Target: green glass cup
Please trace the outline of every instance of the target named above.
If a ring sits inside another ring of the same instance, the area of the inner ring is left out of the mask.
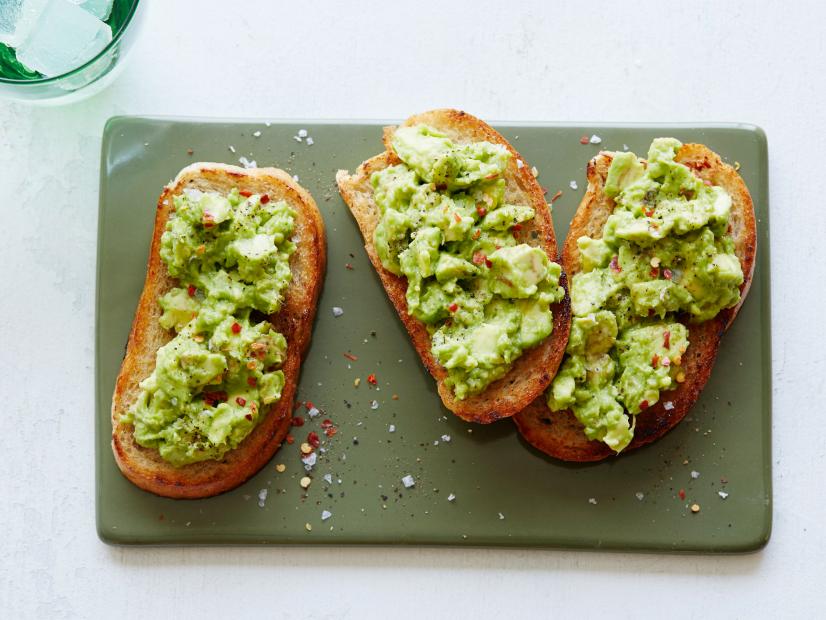
[[[18,61],[13,49],[0,42],[0,97],[8,99],[37,103],[62,104],[84,98],[98,92],[112,81],[124,65],[123,61],[137,38],[147,0],[114,0],[111,13],[106,22],[112,29],[112,40],[95,56],[83,64],[61,75],[45,77],[38,73],[31,71]]]

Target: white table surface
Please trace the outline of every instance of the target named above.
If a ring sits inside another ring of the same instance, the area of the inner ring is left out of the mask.
[[[79,103],[50,109],[0,102],[0,209],[3,231],[0,307],[0,443],[5,457],[0,472],[0,617],[121,617],[280,616],[286,618],[492,616],[525,616],[825,617],[826,611],[826,508],[824,426],[826,335],[822,319],[826,273],[823,187],[826,81],[826,4],[785,2],[755,12],[746,2],[567,2],[553,10],[541,2],[394,3],[271,2],[155,1],[149,5],[144,32],[123,74],[108,90]],[[745,556],[717,557],[523,550],[304,548],[137,549],[108,547],[98,540],[94,528],[93,351],[96,227],[100,138],[105,120],[113,114],[154,114],[251,118],[402,118],[414,112],[441,106],[461,107],[486,119],[600,121],[748,121],[764,127],[770,144],[774,423],[774,533],[765,550]]]

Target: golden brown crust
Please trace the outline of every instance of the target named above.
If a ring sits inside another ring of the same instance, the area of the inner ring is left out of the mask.
[[[126,353],[116,384],[112,407],[112,447],[118,465],[125,476],[142,489],[171,498],[201,498],[218,494],[238,486],[264,466],[281,444],[290,426],[291,412],[303,355],[308,347],[326,262],[326,246],[323,220],[312,197],[285,172],[274,168],[246,169],[221,164],[196,163],[182,170],[173,182],[164,189],[158,203],[145,283],[138,305],[130,334]],[[177,283],[169,275],[160,257],[160,243],[172,205],[172,197],[187,188],[209,191],[227,192],[234,187],[255,193],[268,193],[273,200],[286,200],[296,211],[296,251],[290,261],[292,277],[281,312],[270,317],[273,327],[287,338],[287,355],[282,367],[286,380],[281,399],[266,412],[262,420],[243,442],[219,461],[211,460],[176,468],[161,458],[157,450],[142,447],[135,442],[131,425],[119,421],[140,393],[139,382],[153,371],[157,349],[170,340],[172,335],[157,324],[160,313],[158,299]]]
[[[722,335],[731,324],[748,292],[753,274],[756,250],[756,231],[753,204],[749,193],[739,174],[704,145],[686,144],[678,151],[676,160],[692,168],[702,179],[725,188],[732,197],[731,231],[744,275],[740,303],[734,308],[720,312],[717,317],[701,324],[686,323],[690,345],[683,357],[683,366],[687,379],[674,390],[663,393],[658,403],[636,417],[634,438],[624,453],[655,441],[679,423],[697,400],[709,377],[718,351]],[[543,394],[513,418],[520,432],[529,443],[546,454],[563,460],[584,462],[602,460],[615,454],[604,442],[587,440],[583,426],[570,411],[551,412]],[[612,158],[611,153],[601,153],[589,162],[587,170],[588,188],[572,221],[563,251],[562,266],[571,277],[581,270],[577,240],[580,236],[601,237],[604,224],[614,208],[614,202],[604,194],[603,189]],[[673,404],[673,409],[665,410],[665,402]]]
[[[353,175],[341,169],[336,176],[341,195],[351,211],[365,240],[365,248],[424,365],[436,380],[439,393],[446,407],[467,421],[486,423],[514,415],[544,391],[555,374],[564,353],[570,325],[570,307],[568,297],[553,306],[554,326],[552,335],[535,348],[525,351],[505,377],[493,383],[481,394],[458,401],[444,382],[448,372],[430,355],[431,339],[424,324],[407,313],[406,296],[407,280],[384,269],[373,245],[373,234],[379,219],[379,211],[372,197],[371,174],[399,162],[390,145],[394,127],[384,129],[383,140],[387,151],[364,162]],[[532,174],[528,165],[518,166],[516,162],[523,159],[501,135],[483,121],[464,112],[453,110],[435,110],[406,119],[405,126],[423,123],[442,131],[456,142],[488,141],[506,146],[513,155],[506,173],[506,200],[518,204],[527,204],[535,208],[536,216],[529,225],[524,225],[520,241],[541,247],[553,262],[558,260],[552,220],[542,189]],[[564,274],[560,283],[567,288]]]

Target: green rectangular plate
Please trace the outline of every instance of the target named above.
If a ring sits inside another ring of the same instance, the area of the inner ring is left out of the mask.
[[[759,224],[758,261],[750,294],[723,346],[703,396],[680,426],[652,446],[594,465],[572,465],[551,460],[526,445],[508,420],[488,426],[467,425],[444,409],[364,252],[361,237],[335,187],[334,174],[338,168],[355,169],[361,161],[382,150],[380,123],[300,122],[232,122],[177,119],[118,117],[106,124],[102,147],[97,294],[96,424],[97,528],[103,541],[121,544],[241,544],[245,543],[470,545],[475,546],[549,546],[635,550],[739,552],[761,548],[769,539],[771,519],[770,396],[770,338],[767,146],[763,132],[753,126],[500,124],[496,126],[538,172],[549,197],[562,190],[554,206],[556,234],[561,243],[585,187],[585,164],[601,149],[645,152],[652,138],[664,135],[706,144],[732,162],[736,161],[753,196]],[[324,413],[295,430],[296,443],[284,446],[262,471],[238,489],[214,498],[194,501],[164,499],[139,490],[120,475],[111,453],[109,412],[113,388],[144,277],[156,203],[161,187],[194,160],[237,163],[240,156],[290,171],[312,192],[325,218],[328,238],[328,268],[311,347],[302,372],[298,398],[314,402]],[[304,473],[298,445],[328,417],[338,426],[338,434],[327,440],[306,493],[298,484]],[[293,139],[302,128],[315,140],[313,145]],[[581,135],[602,137],[601,145],[580,144]],[[406,490],[400,480],[410,473],[416,486]],[[340,319],[331,315],[333,305],[345,309]],[[274,465],[284,463],[287,471],[278,474]],[[342,355],[349,351],[359,358],[352,362]],[[365,380],[375,372],[376,388]]]

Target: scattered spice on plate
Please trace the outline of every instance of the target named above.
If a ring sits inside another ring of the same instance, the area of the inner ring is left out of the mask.
[[[700,505],[696,503],[695,503],[691,505],[690,509],[692,513],[696,513],[695,514],[700,512]]]
[[[278,473],[282,473],[286,471],[286,465],[282,463],[278,463],[275,468]]]
[[[563,194],[562,190],[560,190],[556,192],[551,199],[551,204],[552,204],[562,196]]]
[[[357,361],[358,357],[348,352],[344,352],[343,355],[345,358],[351,361]]]
[[[312,479],[308,476],[303,476],[300,481],[300,485],[303,489],[307,489],[311,484],[312,483]]]
[[[680,489],[678,492],[678,495],[681,500],[685,500],[686,496],[686,493],[684,489]]]
[[[369,374],[367,378],[367,382],[372,385],[377,385],[377,380],[375,374],[371,373],[372,374]]]
[[[579,140],[580,144],[585,145],[587,145],[589,142],[589,138],[587,135],[583,135]]]

